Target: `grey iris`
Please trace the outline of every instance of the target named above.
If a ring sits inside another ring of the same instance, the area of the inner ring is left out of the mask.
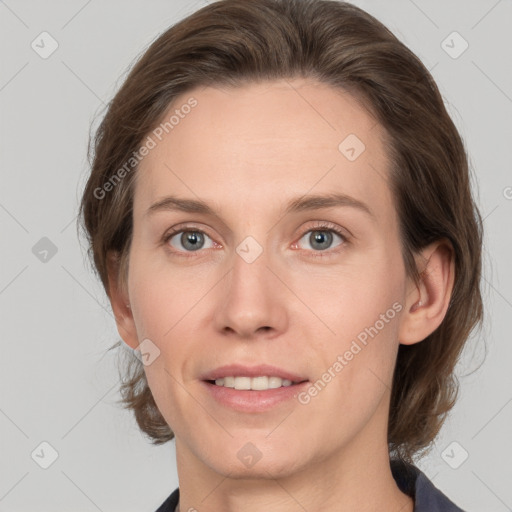
[[[316,250],[328,249],[332,242],[332,237],[333,237],[332,233],[325,231],[312,231],[310,238],[310,243],[312,248]],[[321,247],[315,247],[316,242]]]
[[[204,237],[202,233],[196,232],[188,231],[190,232],[184,232],[181,236],[181,243],[185,249],[195,251],[201,248],[204,243]]]

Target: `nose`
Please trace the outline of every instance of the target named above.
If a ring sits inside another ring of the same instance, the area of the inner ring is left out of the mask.
[[[285,288],[281,281],[276,277],[276,271],[270,268],[267,254],[264,250],[255,261],[250,262],[238,254],[234,253],[232,269],[225,277],[219,287],[220,293],[215,312],[215,327],[224,334],[245,339],[249,339],[259,336],[267,338],[275,337],[286,330],[288,322],[286,301],[288,300]]]

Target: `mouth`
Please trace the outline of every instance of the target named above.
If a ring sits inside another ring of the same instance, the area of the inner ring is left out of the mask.
[[[262,391],[284,387],[288,387],[297,385],[307,381],[307,379],[294,381],[276,376],[257,376],[253,377],[247,376],[228,376],[224,377],[205,381],[213,385],[238,390],[247,390]]]
[[[251,413],[260,413],[292,400],[297,397],[298,393],[309,385],[309,379],[275,366],[263,365],[249,367],[236,364],[218,368],[201,376],[201,380],[209,396],[219,405],[242,412]]]
[[[249,366],[238,364],[231,364],[219,367],[200,376],[200,379],[214,385],[229,388],[240,390],[264,390],[292,386],[308,380],[304,375],[297,374],[276,366],[264,364]]]

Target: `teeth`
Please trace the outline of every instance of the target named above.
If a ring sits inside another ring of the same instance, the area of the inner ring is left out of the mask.
[[[290,386],[292,385],[292,381],[287,379],[281,379],[280,377],[272,376],[259,376],[255,377],[237,376],[226,376],[228,377],[215,379],[215,385],[232,388],[239,390],[264,390]]]

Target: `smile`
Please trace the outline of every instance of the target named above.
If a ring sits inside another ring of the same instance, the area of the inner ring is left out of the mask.
[[[222,386],[228,388],[233,388],[237,390],[263,390],[274,389],[282,387],[287,387],[297,383],[290,380],[275,376],[258,376],[254,377],[242,376],[227,376],[227,377],[215,379],[214,383],[218,386]]]

